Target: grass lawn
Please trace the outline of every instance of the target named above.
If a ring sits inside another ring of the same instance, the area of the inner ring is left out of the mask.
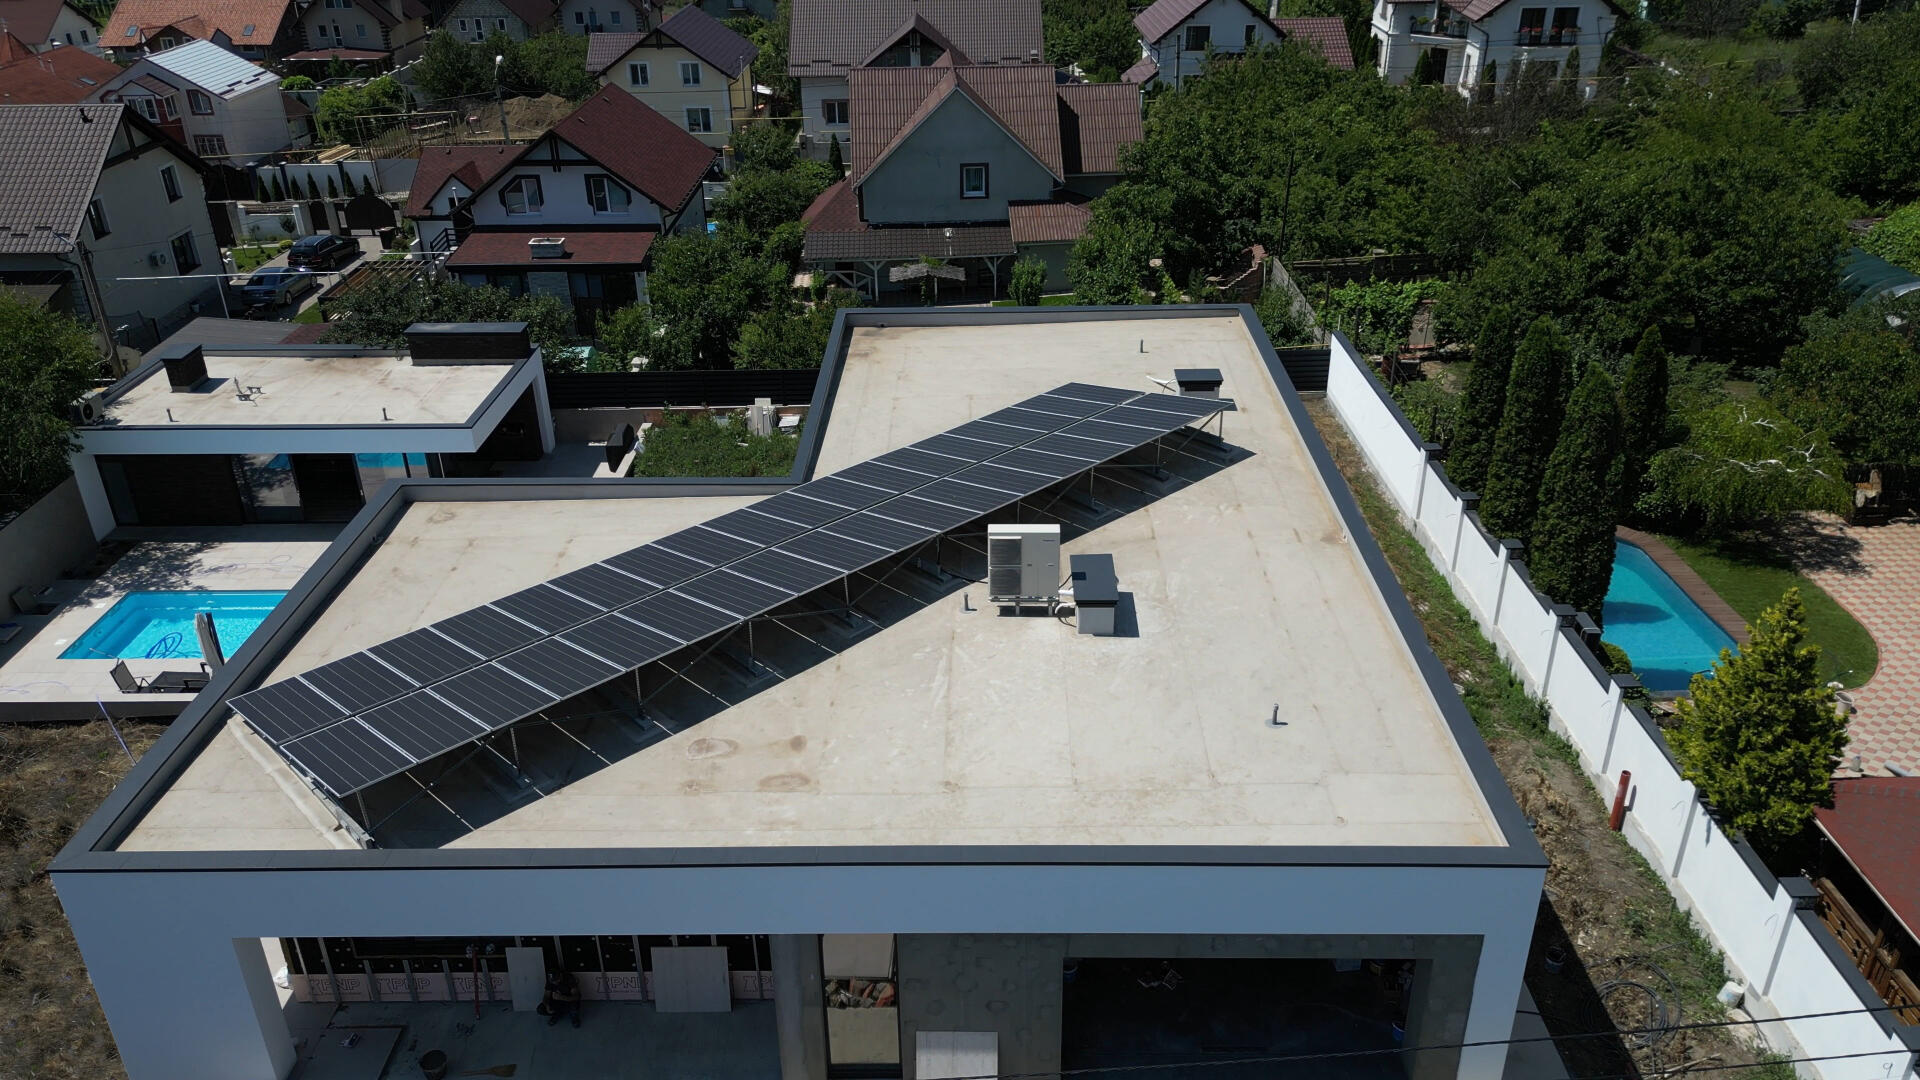
[[[1825,680],[1838,680],[1850,688],[1866,682],[1877,665],[1877,648],[1870,634],[1820,587],[1798,573],[1776,548],[1760,538],[1713,540],[1660,536],[1732,607],[1750,623],[1790,588],[1798,586],[1807,612],[1809,640],[1822,648],[1820,672]]]
[[[247,274],[279,254],[280,249],[273,245],[264,245],[260,246],[237,246],[229,249],[235,261],[239,274]]]
[[[1075,302],[1072,294],[1044,295],[1040,301],[1039,306],[1073,306]],[[992,306],[1003,307],[1009,307],[1016,306],[1012,300],[993,301]]]
[[[317,304],[291,317],[290,322],[303,324],[316,324],[325,321],[321,308]]]

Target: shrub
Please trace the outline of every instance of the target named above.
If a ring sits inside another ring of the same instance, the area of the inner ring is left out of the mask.
[[[1008,295],[1016,306],[1036,306],[1040,303],[1047,274],[1046,264],[1040,259],[1028,257],[1019,259],[1014,265],[1009,278]]]
[[[1890,215],[1870,231],[1862,244],[1866,250],[1910,271],[1920,273],[1920,202],[1900,208]]]

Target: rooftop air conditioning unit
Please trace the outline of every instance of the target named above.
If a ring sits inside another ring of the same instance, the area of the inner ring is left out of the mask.
[[[75,425],[86,425],[100,422],[106,417],[105,389],[95,389],[82,396],[70,405],[70,416]]]
[[[557,259],[565,257],[565,237],[533,237],[528,240],[529,253],[532,258],[539,259]]]
[[[988,529],[988,585],[990,602],[1018,605],[1025,602],[1052,603],[1059,598],[1061,584],[1060,555],[1061,538],[1059,525],[989,524]]]

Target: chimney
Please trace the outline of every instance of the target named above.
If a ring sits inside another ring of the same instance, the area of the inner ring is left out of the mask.
[[[510,361],[526,358],[533,353],[527,322],[501,322],[497,323],[415,323],[404,332],[412,362],[416,365],[437,365]]]
[[[172,393],[193,391],[208,378],[203,346],[196,344],[178,344],[159,351],[156,356],[164,365]]]

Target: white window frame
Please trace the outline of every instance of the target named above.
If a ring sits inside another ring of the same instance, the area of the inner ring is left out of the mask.
[[[88,222],[93,235],[96,240],[111,234],[111,224],[105,212],[103,203],[100,199],[96,198],[89,202],[87,212]]]
[[[170,163],[159,170],[164,190],[170,203],[179,201],[183,196],[183,190],[180,185],[176,168]]]
[[[468,19],[462,18],[457,20],[456,19],[458,32],[462,33],[466,33],[468,29]]]
[[[213,115],[214,111],[212,96],[196,89],[189,88],[186,92],[190,111],[193,115],[206,116]],[[205,107],[200,107],[203,102]]]
[[[521,175],[510,179],[501,189],[502,206],[508,216],[527,216],[540,213],[544,205],[544,200],[539,178],[535,176]],[[518,197],[522,209],[515,210],[511,201]],[[528,199],[527,186],[531,185],[532,198]]]
[[[687,131],[694,134],[704,134],[713,133],[711,108],[703,106],[685,108]],[[699,127],[695,125],[696,115],[700,121]]]
[[[973,162],[975,163],[963,163],[960,168],[960,198],[966,200],[985,199],[989,197],[990,185],[989,169],[986,163]],[[968,182],[969,173],[978,171],[979,183],[977,191],[972,190]]]
[[[616,26],[622,25],[621,11],[618,7],[614,7],[609,10],[608,14],[609,24]]]
[[[224,158],[227,154],[227,147],[224,135],[194,135],[194,151],[198,156]]]
[[[702,85],[701,66],[698,61],[682,61],[678,64],[682,87],[696,87]]]
[[[827,99],[822,101],[822,122],[824,126],[835,127],[841,127],[848,126],[850,118],[850,107],[848,99]],[[834,119],[833,113],[838,113],[838,119]]]
[[[598,174],[587,177],[588,204],[596,215],[626,215],[630,211],[633,199],[631,190],[611,176]],[[614,197],[616,190],[621,200],[616,208]]]
[[[183,275],[188,274],[199,268],[203,263],[191,230],[170,239],[170,254],[175,263],[177,273]],[[186,250],[193,260],[191,265],[184,264],[179,257],[180,247],[184,243]]]
[[[629,85],[644,88],[650,86],[650,70],[647,62],[629,62],[628,69]]]

